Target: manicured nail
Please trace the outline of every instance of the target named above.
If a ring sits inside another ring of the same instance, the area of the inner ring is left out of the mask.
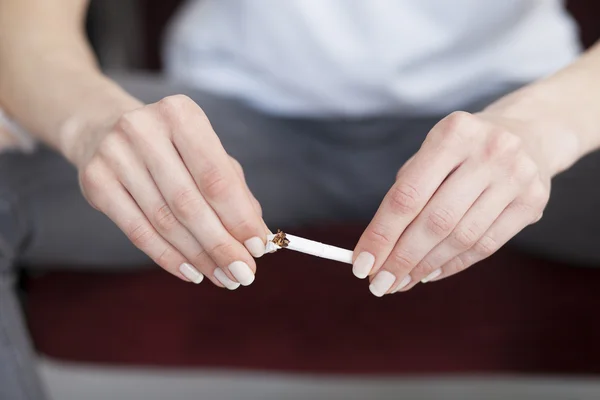
[[[250,239],[249,239],[244,242],[245,246],[251,254],[253,257],[258,258],[264,255],[265,249],[265,245],[262,240],[258,237],[254,237]]]
[[[248,286],[254,281],[255,277],[254,273],[246,263],[241,261],[235,261],[229,265],[228,269],[237,280],[240,283],[244,286]]]
[[[186,263],[184,263],[180,265],[179,269],[182,274],[193,283],[197,284],[201,283],[205,276],[201,273],[194,267],[190,264]]]
[[[408,285],[411,281],[411,276],[409,275],[407,275],[401,282],[397,288],[395,289],[393,293],[395,293],[401,290]]]
[[[366,278],[370,273],[375,261],[375,257],[371,254],[367,252],[361,252],[357,257],[353,264],[353,270],[352,268],[353,273],[357,278],[362,279]]]
[[[442,274],[442,270],[441,268],[432,272],[427,276],[421,280],[422,283],[426,283],[438,277]]]
[[[217,268],[216,270],[215,268],[214,274],[215,278],[224,285],[227,289],[232,290],[233,290],[237,289],[240,285],[240,283],[232,281],[225,273],[221,268]]]
[[[389,272],[384,270],[379,272],[372,281],[369,287],[372,294],[378,297],[382,297],[392,286],[396,279],[395,275]]]

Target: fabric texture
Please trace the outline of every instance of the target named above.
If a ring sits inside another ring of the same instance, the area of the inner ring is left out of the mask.
[[[179,12],[167,37],[164,55],[165,69],[171,78],[208,91],[238,98],[264,112],[290,116],[380,116],[384,114],[411,117],[418,115],[434,116],[466,107],[484,96],[500,92],[512,85],[526,83],[550,74],[570,63],[579,52],[578,29],[560,0],[514,0],[508,1],[446,0],[190,0]]]
[[[257,112],[238,101],[168,84],[156,77],[116,77],[129,92],[150,103],[170,94],[186,93],[203,108],[227,151],[242,164],[250,187],[262,205],[266,222],[271,228],[348,223],[366,224],[395,178],[396,171],[417,150],[428,131],[440,118],[390,118],[318,119],[273,117]],[[0,153],[0,228],[0,393],[11,400],[42,399],[42,387],[36,377],[32,350],[18,304],[15,283],[20,267],[35,272],[46,272],[56,268],[99,272],[116,271],[131,273],[132,268],[149,265],[148,261],[107,218],[87,205],[78,188],[76,170],[55,153],[41,146],[34,154]],[[600,259],[597,205],[600,201],[600,193],[590,182],[597,180],[598,154],[594,154],[556,181],[553,200],[536,234],[520,242],[527,248],[548,256],[582,260],[597,266]],[[64,287],[64,300],[74,304],[84,300],[77,287]],[[59,322],[60,329],[77,328],[77,317],[74,313],[68,322]],[[127,295],[146,297],[155,289],[139,287]],[[296,292],[287,300],[306,302],[310,300],[309,292],[301,298]],[[344,293],[331,292],[331,301],[345,303]],[[247,302],[245,318],[252,322],[254,303]],[[106,297],[112,289],[110,285],[93,288]],[[316,270],[306,267],[311,279],[320,279]],[[469,108],[475,111],[490,100],[485,99]],[[157,280],[175,280],[162,271]],[[97,283],[104,282],[100,275],[87,275]],[[239,306],[237,294],[231,294],[230,301]],[[288,271],[290,283],[299,271]],[[202,287],[211,297],[215,289]],[[54,319],[53,311],[43,317]],[[303,321],[296,329],[303,329]]]

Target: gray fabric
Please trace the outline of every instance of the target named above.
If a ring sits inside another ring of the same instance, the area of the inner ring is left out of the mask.
[[[440,118],[400,119],[390,117],[354,120],[336,120],[292,119],[268,117],[234,101],[167,84],[154,77],[116,77],[127,90],[147,102],[153,102],[169,94],[184,93],[196,100],[208,115],[224,146],[244,167],[248,183],[263,207],[266,222],[273,228],[343,221],[368,221],[393,182],[398,168],[417,150],[428,131]],[[122,233],[103,215],[89,207],[80,193],[75,169],[48,148],[40,148],[34,155],[0,153],[0,399],[43,399],[43,389],[36,377],[32,352],[15,295],[14,282],[18,265],[34,270],[47,269],[49,265],[78,268],[124,268],[147,263],[147,258],[130,244]],[[600,204],[600,194],[594,185],[599,156],[595,155],[557,180],[554,197],[541,225],[516,241],[527,249],[543,254],[588,261],[597,263],[600,258],[596,243],[600,243],[600,236],[595,227],[600,220],[594,205]]]

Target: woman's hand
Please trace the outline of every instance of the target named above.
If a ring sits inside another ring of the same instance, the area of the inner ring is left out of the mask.
[[[359,278],[371,277],[370,291],[377,296],[409,289],[417,283],[438,280],[462,271],[495,252],[522,229],[540,219],[549,197],[551,177],[568,163],[557,153],[570,154],[576,144],[574,139],[553,127],[526,123],[519,119],[505,117],[491,109],[478,114],[459,112],[453,113],[437,124],[428,135],[421,148],[398,172],[396,182],[386,196],[375,216],[362,236],[355,250],[354,273]]]
[[[185,280],[200,283],[205,275],[218,286],[234,289],[253,283],[256,267],[253,257],[260,257],[263,253],[268,230],[262,219],[260,206],[246,185],[241,166],[226,153],[203,111],[189,98],[180,95],[166,98],[156,103],[123,114],[109,129],[91,134],[79,142],[77,166],[79,170],[81,188],[89,203],[113,220],[134,244],[165,270]]]

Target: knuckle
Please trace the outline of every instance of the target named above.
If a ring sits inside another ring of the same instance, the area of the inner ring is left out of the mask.
[[[200,117],[201,120],[208,123],[208,118],[202,109],[189,97],[183,94],[179,94],[166,97],[160,100],[157,104],[159,111],[165,118],[167,120],[174,124],[178,124],[178,122],[184,123],[186,118],[191,117]]]
[[[549,200],[550,192],[543,183],[540,182],[533,185],[529,192],[524,196],[515,200],[511,206],[519,213],[530,215],[534,223],[540,216],[540,215],[545,208]]]
[[[522,138],[508,131],[504,130],[497,130],[495,133],[495,137],[501,149],[502,149],[506,152],[511,153],[518,151],[522,148]]]
[[[527,156],[523,155],[519,155],[512,158],[511,163],[509,167],[509,178],[514,184],[521,185],[527,184],[536,178],[535,177],[539,175],[539,170],[537,164],[532,159]]]
[[[498,159],[509,158],[515,155],[521,147],[521,138],[505,130],[495,129],[490,132],[486,145],[486,149],[485,153],[487,158],[492,159]]]
[[[173,198],[172,202],[173,208],[173,212],[177,215],[181,216],[182,218],[188,220],[196,216],[201,211],[202,204],[198,195],[195,190],[186,188],[178,191]]]
[[[180,94],[165,97],[158,102],[159,109],[166,115],[173,115],[177,116],[179,115],[192,104],[195,104],[188,96]]]
[[[524,201],[520,202],[522,208],[525,212],[530,213],[534,223],[541,219],[541,215],[547,204],[549,200],[550,196],[550,192],[543,183],[539,182],[533,185],[529,193]]]
[[[208,250],[208,253],[212,255],[215,260],[223,259],[228,260],[234,260],[240,258],[235,256],[236,252],[236,248],[232,243],[224,242],[220,242]]]
[[[127,232],[127,236],[132,243],[137,247],[141,249],[148,247],[154,240],[156,234],[154,230],[149,226],[145,223],[137,223],[132,226]]]
[[[394,187],[390,193],[389,200],[389,205],[393,213],[404,215],[417,213],[419,199],[419,194],[417,190],[414,186],[405,183],[394,186]]]
[[[225,198],[229,193],[230,183],[226,178],[222,170],[213,165],[204,170],[200,175],[199,178],[203,192],[206,196],[214,200],[219,200]]]
[[[98,148],[98,152],[100,156],[106,159],[110,159],[114,157],[117,152],[121,149],[124,144],[124,141],[119,131],[113,131],[105,136],[100,144]]]
[[[238,237],[245,236],[246,233],[256,231],[250,221],[243,219],[245,220],[238,221],[228,228],[228,230],[234,237]]]
[[[447,209],[439,208],[431,212],[427,217],[427,221],[426,225],[428,230],[435,235],[444,237],[448,235],[453,228],[455,224],[455,219],[451,212],[450,213]]]
[[[173,250],[168,247],[166,247],[153,261],[158,265],[166,269],[169,264],[171,264],[171,261],[173,257]]]
[[[374,223],[365,231],[365,238],[369,243],[373,243],[378,247],[387,247],[395,244],[396,240],[392,235],[390,227],[381,223]]]
[[[119,118],[116,123],[114,127],[115,131],[120,132],[127,135],[136,135],[140,132],[139,127],[141,116],[142,110],[133,110],[123,113]]]
[[[437,268],[427,259],[423,259],[417,266],[413,272],[413,278],[417,276],[427,276]]]
[[[536,163],[530,158],[525,156],[520,156],[515,162],[513,168],[513,174],[519,183],[527,183],[532,181],[535,177],[539,175],[539,169]]]
[[[473,249],[475,253],[483,257],[487,257],[495,253],[499,249],[499,245],[496,240],[487,235],[484,235],[474,244]]]
[[[200,267],[204,267],[209,264],[212,260],[205,249],[201,248],[200,248],[198,252],[193,256],[192,260],[194,264]]]
[[[439,122],[440,134],[443,140],[453,141],[457,139],[461,139],[465,137],[469,137],[473,132],[472,126],[474,117],[472,114],[462,111],[455,111]]]
[[[178,221],[176,217],[170,208],[167,204],[164,204],[159,207],[155,211],[153,219],[158,230],[165,233],[170,232],[178,225]]]
[[[547,204],[549,200],[550,196],[550,191],[543,183],[539,182],[532,187],[531,195],[530,193],[531,198],[530,202],[532,203],[533,207],[539,211],[544,208]]]
[[[392,251],[391,258],[392,264],[398,267],[403,270],[409,269],[415,265],[414,258],[409,252],[404,249],[399,248]]]
[[[471,248],[476,243],[480,236],[479,231],[475,228],[471,226],[467,226],[463,227],[460,227],[455,230],[452,235],[452,243],[453,247],[461,250],[465,250]]]
[[[241,165],[235,158],[231,157],[230,156],[230,160],[236,172],[242,177],[244,177],[244,173],[243,169]]]
[[[473,118],[473,115],[467,112],[463,111],[454,111],[446,117],[441,121],[444,127],[448,131],[460,131],[467,126],[471,124]]]
[[[452,268],[455,272],[460,272],[465,270],[470,266],[468,262],[462,258],[464,257],[462,256],[458,256],[454,259],[453,263]]]
[[[84,167],[80,173],[80,178],[81,186],[89,193],[99,190],[103,188],[106,177],[104,173],[104,170],[101,166],[102,161],[96,158],[94,158]]]

